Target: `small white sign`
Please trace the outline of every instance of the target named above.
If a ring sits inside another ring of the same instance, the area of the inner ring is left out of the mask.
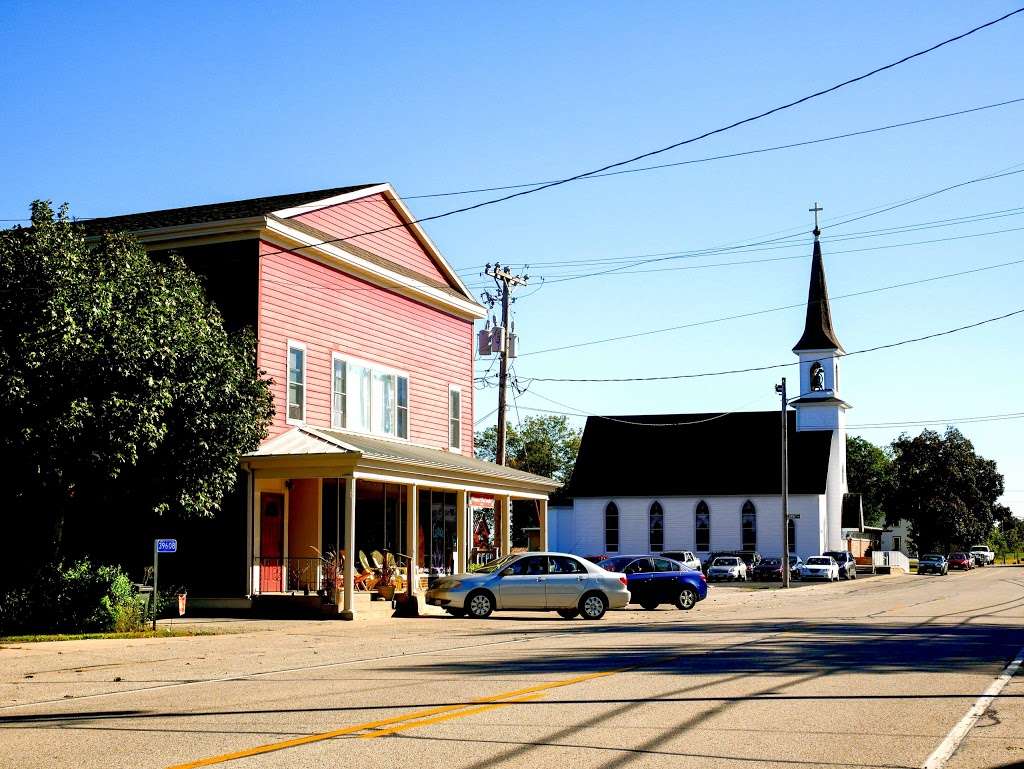
[[[787,515],[790,520],[795,520],[800,519],[801,515],[802,514],[796,513],[791,513]]]

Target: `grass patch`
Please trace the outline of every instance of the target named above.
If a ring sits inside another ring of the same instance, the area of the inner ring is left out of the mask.
[[[9,643],[26,643],[81,640],[106,639],[136,639],[180,637],[214,635],[224,632],[207,629],[177,628],[161,628],[155,631],[147,630],[128,632],[101,632],[74,634],[37,634],[0,636],[0,644]]]

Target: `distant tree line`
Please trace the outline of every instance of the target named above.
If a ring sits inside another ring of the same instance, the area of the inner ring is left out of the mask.
[[[1020,524],[1008,508],[997,501],[1004,491],[1004,480],[994,461],[979,456],[971,442],[957,429],[950,426],[942,433],[924,429],[916,438],[903,434],[885,447],[877,446],[858,436],[847,436],[847,474],[850,491],[862,494],[866,524],[875,526],[895,525],[903,519],[908,523],[911,543],[920,553],[931,550],[943,552],[988,542],[993,532],[1015,530]]]

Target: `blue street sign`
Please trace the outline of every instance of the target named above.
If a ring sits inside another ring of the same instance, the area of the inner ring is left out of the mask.
[[[156,542],[158,553],[175,553],[177,550],[177,543],[176,539],[158,539]]]

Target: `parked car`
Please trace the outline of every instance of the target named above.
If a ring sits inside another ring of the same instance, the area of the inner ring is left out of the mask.
[[[852,554],[846,551],[826,551],[821,555],[832,557],[836,562],[839,568],[839,575],[841,579],[857,579],[857,566],[856,561]]]
[[[917,573],[920,575],[927,574],[948,575],[949,566],[944,556],[940,554],[925,554],[920,557],[918,561],[918,568]]]
[[[736,551],[724,551],[711,553],[704,563],[705,573],[718,557],[738,557],[743,561],[749,574],[762,559],[760,553],[753,551],[738,550]]]
[[[665,557],[637,555],[630,555],[611,558],[598,564],[601,568],[626,575],[631,602],[641,605],[644,609],[651,610],[663,603],[668,603],[684,610],[689,610],[706,597],[708,592],[707,580],[702,572],[692,569],[677,561]]]
[[[702,565],[700,560],[692,551],[665,551],[654,555],[658,555],[676,561],[692,569],[702,571]]]
[[[450,615],[482,619],[499,610],[556,611],[564,618],[570,619],[580,615],[585,619],[599,620],[609,608],[623,608],[630,602],[627,575],[608,571],[586,560],[573,555],[553,552],[513,554],[493,561],[474,572],[442,577],[427,590],[425,597],[427,604],[443,607]]]
[[[831,556],[824,555],[809,557],[804,563],[800,570],[800,574],[801,580],[805,580],[822,579],[830,581],[839,581],[839,566]]]
[[[768,557],[759,561],[752,571],[752,578],[755,580],[782,580],[782,561],[781,557]],[[794,554],[790,554],[789,558],[790,572],[791,579],[799,577],[799,570],[803,563],[802,559]]]
[[[948,570],[971,570],[975,566],[973,557],[964,552],[952,552],[948,559]]]
[[[737,556],[720,556],[715,558],[707,569],[707,579],[712,582],[720,580],[741,581],[747,581],[747,567],[743,560]]]
[[[981,556],[984,562],[980,565],[990,565],[994,563],[996,557],[995,552],[990,549],[987,545],[975,545],[970,548],[971,553]]]

